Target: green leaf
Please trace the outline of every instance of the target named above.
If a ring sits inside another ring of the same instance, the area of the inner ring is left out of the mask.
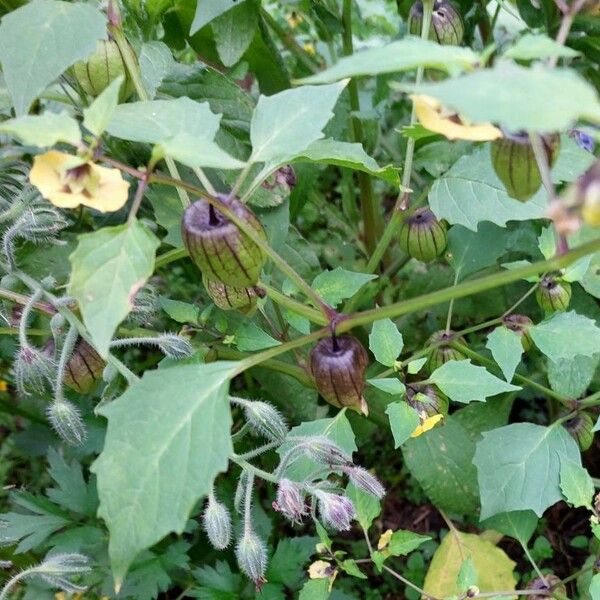
[[[119,583],[138,554],[171,532],[181,533],[185,527],[191,511],[201,497],[208,493],[216,476],[227,469],[229,455],[233,450],[230,436],[231,418],[227,397],[228,383],[238,363],[217,362],[204,365],[187,365],[145,372],[141,381],[133,385],[119,398],[98,411],[109,420],[104,449],[91,468],[97,475],[100,504],[99,515],[104,519],[110,532],[109,553],[115,581]]]
[[[457,274],[457,281],[463,280],[470,275],[496,263],[498,258],[503,255],[509,240],[509,232],[505,229],[488,222],[483,222],[478,225],[476,232],[460,225],[453,226],[448,233],[448,242],[447,253],[449,262]]]
[[[517,540],[524,546],[528,543],[536,529],[539,520],[536,514],[530,510],[524,510],[497,514],[481,523],[481,526],[487,529],[492,529]]]
[[[521,336],[516,332],[511,330],[501,325],[488,335],[486,346],[490,351],[495,361],[500,367],[507,382],[512,381],[516,368],[520,362],[523,351],[523,347],[521,341]]]
[[[333,115],[333,109],[348,81],[325,86],[308,86],[287,90],[271,96],[260,96],[252,118],[250,135],[253,149],[250,162],[269,162],[278,163],[289,160],[307,149],[311,143],[323,137],[322,130]]]
[[[238,62],[250,45],[254,37],[258,23],[258,12],[254,2],[243,2],[212,20],[212,27],[217,51],[224,66],[231,67]]]
[[[192,168],[203,167],[225,169],[241,169],[246,164],[234,158],[224,151],[211,139],[199,137],[195,135],[182,133],[167,140],[163,140],[159,145],[164,154],[185,165]]]
[[[299,600],[327,600],[330,596],[329,585],[330,587],[330,582],[328,578],[318,579],[308,580],[304,585],[299,595]]]
[[[377,278],[377,275],[360,273],[346,270],[341,267],[335,269],[330,271],[323,271],[316,276],[312,283],[312,287],[321,297],[326,302],[336,307],[343,300],[352,297],[364,285],[368,282]]]
[[[346,489],[346,495],[353,503],[356,513],[356,519],[362,527],[364,531],[368,531],[375,518],[381,513],[381,504],[378,498],[362,490],[350,482]]]
[[[418,548],[424,543],[432,539],[431,537],[422,535],[406,530],[398,530],[393,532],[389,542],[385,549],[391,556],[406,556]]]
[[[589,593],[592,599],[593,600],[600,600],[600,573],[593,575],[589,588]]]
[[[18,138],[23,144],[41,147],[53,146],[59,142],[64,142],[76,146],[81,140],[81,133],[77,122],[64,111],[60,113],[54,113],[47,111],[41,115],[27,115],[4,121],[0,123],[0,132]]]
[[[238,0],[210,0],[210,2],[200,1],[197,4],[196,10],[190,31],[190,35],[194,34],[200,29],[220,15],[239,5],[240,4]]]
[[[472,557],[468,555],[461,564],[456,583],[459,591],[463,593],[467,591],[469,587],[476,585],[478,581],[478,576]]]
[[[423,586],[428,596],[447,598],[460,593],[458,582],[458,576],[465,559],[471,559],[475,570],[478,575],[478,586],[481,592],[489,592],[501,590],[514,590],[516,585],[516,580],[513,574],[513,570],[516,565],[501,549],[477,535],[454,531],[450,531],[445,536],[433,556]]]
[[[558,393],[566,397],[575,398],[579,398],[585,393],[593,379],[600,360],[600,354],[595,354],[591,356],[577,356],[571,359],[562,359],[555,362],[547,360],[547,375],[551,388]]]
[[[553,69],[539,64],[527,69],[510,62],[497,61],[493,68],[481,69],[466,75],[433,83],[426,83],[419,86],[418,93],[434,97],[446,106],[456,111],[469,120],[476,123],[491,122],[499,124],[511,131],[525,130],[543,133],[549,131],[561,131],[567,129],[580,119],[600,122],[600,102],[594,87],[571,69]],[[569,90],[568,94],[557,93],[558,90]],[[550,97],[555,98],[554,102],[547,102]],[[399,86],[405,89],[409,86]]]
[[[282,343],[275,339],[252,322],[243,322],[236,328],[235,335],[238,349],[243,352],[254,351],[260,350],[276,346]]]
[[[423,358],[417,359],[409,362],[407,366],[407,374],[418,374],[427,361],[426,357]]]
[[[562,499],[559,483],[560,462],[566,459],[580,464],[580,454],[577,444],[564,428],[560,426],[545,427],[528,423],[516,423],[483,433],[483,438],[477,445],[473,463],[477,468],[482,507],[481,518],[485,519],[496,514],[520,510],[533,510],[539,517],[550,506]]]
[[[307,536],[290,538],[284,538],[279,541],[274,554],[269,562],[266,577],[269,582],[280,583],[293,590],[297,590],[304,578],[304,567],[309,559],[315,552],[315,547],[318,541],[318,538]]]
[[[346,559],[341,563],[341,567],[343,571],[352,576],[361,579],[368,579],[366,575],[360,570],[355,560],[351,559]]]
[[[520,60],[532,60],[550,57],[555,57],[572,58],[580,55],[580,53],[568,47],[558,43],[554,40],[543,34],[537,34],[527,33],[522,37],[504,53],[504,57]]]
[[[32,102],[44,89],[76,61],[85,59],[95,51],[97,39],[106,39],[106,17],[95,7],[90,4],[80,2],[74,3],[51,0],[36,0],[6,14],[2,19],[0,27],[0,58],[5,82],[11,95],[17,116],[27,113]]]
[[[314,142],[294,158],[293,162],[306,162],[314,164],[328,164],[351,169],[355,171],[361,171],[395,185],[399,185],[399,169],[391,165],[380,167],[376,161],[365,152],[363,146],[358,143],[343,142],[328,138]]]
[[[561,313],[555,313],[551,318],[531,327],[530,332],[532,338],[537,348],[552,361],[569,360],[579,356],[591,356],[600,352],[600,330],[592,319],[578,314],[573,311]]]
[[[431,430],[424,435],[407,440],[402,449],[406,466],[419,483],[432,503],[445,511],[467,515],[477,509],[479,502],[479,495],[477,487],[477,473],[472,461],[475,450],[475,444],[470,438],[468,431],[454,417],[449,417],[444,420],[444,425]]]
[[[161,307],[168,315],[172,319],[179,323],[188,323],[197,324],[199,316],[200,310],[197,305],[161,297],[159,301]]]
[[[393,402],[388,405],[385,411],[389,418],[390,426],[394,439],[395,449],[399,448],[405,442],[409,439],[411,434],[419,424],[420,421],[417,412],[405,402]]]
[[[111,339],[118,325],[131,310],[133,298],[153,272],[155,252],[160,242],[149,229],[138,221],[134,221],[130,226],[126,224],[114,227],[107,227],[91,233],[79,235],[77,248],[70,256],[72,270],[69,286],[69,293],[77,300],[85,324],[88,329],[97,350],[102,356],[106,356]]]
[[[521,221],[546,217],[547,205],[546,194],[542,189],[525,204],[509,197],[503,185],[495,173],[491,162],[489,145],[485,144],[470,155],[463,156],[440,178],[435,181],[429,193],[430,208],[439,219],[444,219],[453,224],[459,224],[477,232],[478,222],[489,221],[503,227],[510,221]]]
[[[94,99],[91,105],[83,110],[84,117],[83,122],[86,129],[96,136],[102,135],[112,118],[119,102],[119,94],[121,86],[124,80],[124,76],[120,75],[110,83],[108,87],[102,91],[98,97]]]
[[[355,53],[351,56],[342,58],[333,66],[316,74],[300,80],[304,84],[318,84],[334,82],[348,77],[367,76],[372,76],[384,73],[412,70],[420,66],[435,68],[454,74],[473,68],[480,59],[478,55],[468,48],[462,48],[455,46],[441,46],[434,42],[410,36],[401,40],[382,46]]]
[[[396,325],[391,319],[381,319],[373,323],[369,339],[369,347],[378,362],[385,366],[392,367],[395,363],[403,348],[403,337]]]
[[[405,391],[405,386],[399,379],[395,378],[375,378],[373,379],[368,379],[367,382],[370,385],[386,393],[393,395],[402,395]]]
[[[139,56],[139,62],[143,86],[150,98],[154,98],[158,89],[162,82],[176,65],[176,63],[168,46],[162,42],[156,41],[143,43]]]
[[[436,370],[430,377],[430,381],[434,383],[452,400],[457,402],[468,403],[472,401],[484,401],[487,397],[496,395],[500,393],[518,390],[522,388],[505,382],[491,374],[483,367],[473,365],[469,359],[458,361],[449,361]]]
[[[560,464],[560,487],[565,498],[574,508],[583,507],[591,509],[595,491],[594,483],[587,470],[578,463],[565,459],[561,459]]]

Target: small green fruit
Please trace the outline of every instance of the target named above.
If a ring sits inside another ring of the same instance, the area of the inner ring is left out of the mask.
[[[205,200],[198,200],[185,210],[182,222],[182,238],[190,256],[206,278],[215,280],[234,287],[252,287],[257,283],[265,258],[260,248],[233,223]],[[220,200],[240,219],[244,221],[262,238],[266,240],[266,235],[260,222],[251,210],[237,199],[230,199],[223,196]]]
[[[532,346],[532,340],[529,331],[533,323],[531,319],[524,315],[516,314],[512,314],[502,318],[502,322],[505,327],[520,335],[523,349],[526,353]]]
[[[424,262],[429,262],[433,260],[442,253],[446,247],[447,241],[446,229],[445,225],[438,220],[429,208],[420,208],[407,218],[400,231],[400,245],[403,250],[412,257]]]
[[[416,383],[406,385],[406,399],[408,404],[420,414],[425,413],[428,418],[437,414],[448,415],[449,401],[447,397],[434,386],[429,384],[425,385]]]
[[[536,290],[536,299],[538,304],[544,311],[549,313],[560,311],[565,311],[568,307],[570,303],[572,293],[570,283],[560,279],[552,275],[546,275],[540,282]]]
[[[523,202],[532,197],[542,184],[542,179],[529,138],[527,134],[509,134],[505,133],[503,138],[494,141],[491,145],[491,157],[494,170],[506,189],[509,196]],[[560,147],[560,139],[558,135],[550,135],[541,137],[543,146],[549,165],[553,166]]]
[[[365,414],[369,412],[362,394],[365,386],[365,379],[364,375],[368,362],[368,355],[361,343],[354,337],[350,335],[341,335],[341,336],[322,339],[312,350],[310,356],[310,369],[315,381],[317,389],[326,401],[337,407],[349,407]]]
[[[451,2],[444,0],[436,0],[433,7],[430,29],[429,34],[429,39],[443,45],[458,45],[462,42],[464,33],[464,25],[460,14]],[[423,16],[423,2],[417,1],[413,5],[410,11],[408,23],[409,30],[412,35],[420,36],[422,28]]]
[[[114,40],[97,40],[95,52],[86,60],[77,62],[73,67],[73,72],[78,83],[87,95],[96,97],[107,88],[110,83],[120,75],[124,75],[125,79],[121,87],[119,98],[120,102],[127,100],[133,93],[134,87],[117,44]]]
[[[454,341],[458,342],[462,344],[467,344],[463,337],[457,337],[455,332],[451,331],[442,330],[433,334],[427,341],[427,345],[439,344],[430,351],[425,367],[428,372],[432,373],[447,362],[453,360],[457,361],[465,359],[467,357],[459,351],[449,345]]]
[[[210,279],[203,275],[202,281],[209,296],[217,307],[223,310],[236,310],[244,314],[249,314],[253,313],[256,307],[257,298],[261,297],[265,294],[260,288],[254,287],[235,287],[224,284],[219,281]]]
[[[73,353],[68,362],[64,377],[64,384],[70,388],[82,394],[86,394],[92,391],[97,384],[101,379],[106,363],[93,347],[84,340],[80,338],[75,347]]]
[[[594,436],[594,421],[591,415],[584,412],[580,412],[572,419],[566,422],[564,425],[568,432],[575,440],[578,444],[581,450],[585,451],[591,447]]]

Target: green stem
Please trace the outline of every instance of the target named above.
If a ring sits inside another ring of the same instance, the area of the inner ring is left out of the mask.
[[[583,399],[579,402],[579,406],[583,407],[587,407],[596,406],[600,404],[600,390],[594,393]]]
[[[520,543],[525,554],[530,563],[533,567],[539,577],[545,585],[547,585],[547,581],[544,575],[537,564],[534,560],[526,544],[521,541]]]
[[[51,330],[39,329],[35,329],[27,328],[27,336],[46,336],[51,334]],[[19,329],[17,328],[8,327],[4,328],[0,328],[0,335],[19,335]]]
[[[297,301],[289,297],[272,287],[262,282],[258,282],[258,286],[264,289],[273,302],[307,318],[312,322],[321,325],[327,325],[330,321],[322,316],[320,312],[313,308]]]
[[[0,288],[0,297],[4,298],[15,303],[22,305],[26,305],[29,300],[29,297],[12,291]],[[35,302],[33,305],[34,308],[51,316],[57,313],[53,306],[48,303],[42,302]]]
[[[361,209],[364,228],[365,244],[369,254],[373,253],[381,233],[382,225],[380,212],[374,196],[372,182],[370,176],[363,172],[357,172],[359,186]],[[353,114],[351,118],[351,133],[352,141],[363,144],[364,138],[364,132],[360,119],[356,114],[360,109],[357,79],[351,79],[348,85],[350,101],[350,107]],[[343,47],[344,55],[348,56],[353,54],[352,19],[352,0],[343,0],[343,12],[342,16],[343,28]]]
[[[243,469],[264,480],[274,483],[278,483],[278,478],[272,474],[265,471],[253,465],[247,461],[241,458],[236,455],[234,455],[229,458]]]
[[[515,373],[513,377],[513,381],[520,383],[538,391],[548,397],[553,398],[565,406],[570,407],[570,400],[548,388],[530,379],[519,374]],[[489,369],[498,372],[498,366],[493,361],[488,359],[464,345],[453,341],[450,345],[463,354]]]
[[[157,269],[171,263],[186,257],[188,254],[186,248],[176,248],[162,254],[156,258],[155,264],[155,268]]]

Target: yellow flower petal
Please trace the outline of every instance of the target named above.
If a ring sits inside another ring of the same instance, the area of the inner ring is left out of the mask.
[[[437,414],[423,420],[423,422],[415,428],[415,429],[411,434],[411,438],[417,437],[430,430],[439,422],[443,419],[443,414]]]
[[[129,183],[122,178],[121,172],[117,169],[111,169],[92,164],[92,171],[99,176],[99,183],[93,201],[89,201],[85,204],[102,212],[112,212],[118,210],[126,203],[128,195]]]
[[[377,549],[380,551],[387,547],[391,539],[393,534],[393,530],[389,529],[383,533],[380,537],[377,544]]]
[[[459,139],[474,141],[483,141],[494,140],[502,137],[501,131],[489,123],[477,124],[470,124],[459,116],[449,111],[435,99],[424,95],[412,95],[411,98],[414,104],[415,112],[420,123],[429,130],[439,133],[452,140]]]
[[[321,560],[317,560],[311,564],[308,571],[310,579],[322,579],[331,577],[335,570],[331,563]]]
[[[6,381],[0,379],[0,392],[6,392],[8,389],[8,385]]]

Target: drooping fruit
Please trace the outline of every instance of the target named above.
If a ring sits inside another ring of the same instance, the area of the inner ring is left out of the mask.
[[[365,385],[364,373],[368,363],[368,355],[361,343],[354,337],[350,335],[342,335],[338,337],[325,338],[319,341],[310,353],[310,368],[318,390],[325,400],[336,407],[350,407],[365,414],[369,413],[366,403],[362,395]]]
[[[258,297],[263,297],[264,293],[261,288],[253,287],[236,287],[228,285],[216,280],[210,279],[203,275],[202,280],[207,293],[217,307],[223,310],[236,310],[244,314],[251,314],[255,309]]]
[[[72,354],[68,362],[63,380],[65,385],[74,390],[80,393],[85,394],[89,393],[101,379],[106,363],[93,347],[88,344],[84,339],[80,338],[76,344]]]
[[[532,197],[542,184],[541,176],[529,137],[526,133],[510,134],[505,132],[503,137],[494,141],[491,145],[491,157],[494,170],[506,189],[509,196],[523,202]],[[549,166],[553,165],[558,154],[560,146],[560,137],[556,135],[548,135],[540,137]]]
[[[532,320],[527,316],[518,314],[511,314],[502,318],[502,322],[505,327],[516,333],[520,336],[523,349],[526,353],[531,348],[532,344],[532,340],[529,331],[530,328],[533,324]]]
[[[205,200],[198,200],[185,210],[182,222],[182,237],[189,254],[206,278],[215,280],[234,287],[252,287],[257,283],[265,258],[260,248],[232,222]],[[260,222],[251,210],[238,200],[221,197],[222,202],[262,238],[266,240],[266,235]]]
[[[128,72],[122,55],[115,40],[97,40],[95,52],[85,61],[78,61],[73,67],[73,72],[78,83],[86,94],[95,97],[107,88],[112,81],[121,75],[125,76],[119,95],[119,99],[122,103],[131,96],[134,90],[133,84]]]
[[[585,412],[580,412],[575,417],[564,423],[564,426],[577,443],[582,451],[589,449],[592,444],[594,436],[594,420],[591,415]]]
[[[460,14],[453,4],[446,0],[436,0],[434,4],[433,9],[429,33],[429,39],[443,45],[459,45],[462,41],[464,33],[464,25]],[[423,17],[423,4],[420,0],[412,5],[409,15],[408,25],[410,33],[416,36],[420,36],[422,27]]]
[[[546,312],[551,312],[564,311],[569,307],[572,292],[570,283],[561,279],[554,275],[545,275],[540,282],[536,290],[536,300],[539,306]]]
[[[457,361],[465,359],[467,357],[459,351],[453,348],[450,344],[455,341],[462,344],[467,344],[463,337],[457,337],[456,333],[450,330],[442,330],[433,334],[427,341],[428,346],[436,344],[436,347],[432,348],[428,356],[425,366],[429,373],[433,373],[437,369],[447,362],[453,360]]]
[[[408,404],[420,414],[424,413],[428,417],[440,414],[445,416],[448,414],[449,404],[448,398],[437,389],[434,385],[426,384],[413,383],[406,386],[406,400]]]
[[[438,256],[443,253],[447,243],[446,226],[438,220],[430,209],[425,207],[418,209],[410,216],[405,221],[400,231],[400,245],[403,250],[412,257],[424,262],[428,262],[433,260]]]

